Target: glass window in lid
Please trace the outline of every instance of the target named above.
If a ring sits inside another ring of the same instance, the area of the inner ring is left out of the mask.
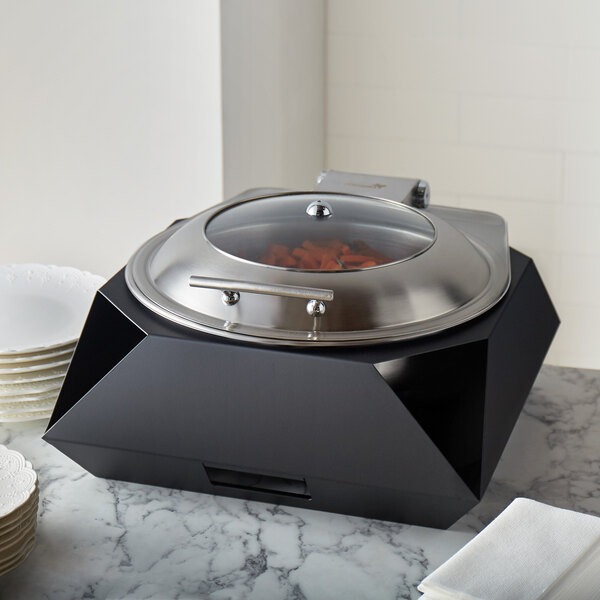
[[[206,225],[206,237],[211,244],[221,251],[241,259],[278,268],[307,271],[343,271],[373,268],[410,259],[427,250],[435,241],[435,229],[431,221],[418,211],[397,202],[380,199],[341,194],[305,193],[294,193],[251,200],[226,208],[214,216]]]

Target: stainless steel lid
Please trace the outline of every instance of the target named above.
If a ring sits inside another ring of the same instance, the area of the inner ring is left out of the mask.
[[[127,284],[138,300],[161,316],[191,328],[223,336],[270,344],[323,345],[363,344],[405,339],[438,332],[462,323],[486,311],[502,297],[509,284],[509,257],[505,222],[499,216],[488,213],[438,207],[426,207],[424,182],[394,178],[375,178],[393,184],[400,183],[401,199],[382,183],[374,184],[378,197],[346,192],[347,186],[340,192],[322,189],[311,192],[289,192],[242,198],[207,210],[156,235],[136,252],[125,269]],[[319,186],[326,189],[343,175],[343,182],[365,181],[365,176],[330,173]],[[420,211],[405,203],[423,205]]]

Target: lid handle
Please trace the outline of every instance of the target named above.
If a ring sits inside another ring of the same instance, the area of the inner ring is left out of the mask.
[[[294,298],[307,299],[312,308],[309,313],[313,316],[319,316],[325,313],[324,302],[334,300],[334,290],[277,284],[272,284],[215,278],[192,275],[189,279],[189,285],[193,287],[222,290],[223,294],[223,302],[228,305],[236,305],[240,298],[240,292],[245,292]]]

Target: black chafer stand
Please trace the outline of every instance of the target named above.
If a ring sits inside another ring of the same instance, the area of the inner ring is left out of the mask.
[[[211,325],[186,326],[184,317],[170,320],[134,295],[122,269],[97,292],[44,439],[96,476],[259,501],[443,528],[450,526],[482,498],[560,322],[532,259],[507,247],[509,266],[505,288],[484,311],[436,331],[397,337],[322,344],[317,326],[321,301],[310,300],[307,343],[272,343],[239,333],[225,320],[222,330],[235,335],[211,333]],[[403,183],[410,210],[428,214],[428,190],[421,181],[333,173],[327,173],[317,190],[357,194],[376,192],[381,197],[395,180]],[[241,306],[248,294],[236,289],[218,291],[218,285],[198,292],[218,299],[224,312],[234,293]],[[331,285],[343,306],[344,298],[335,288],[336,272]],[[294,297],[292,305],[304,307],[307,301]],[[320,198],[314,218],[323,218]],[[334,319],[335,298],[326,308]],[[182,228],[186,219],[165,230]],[[330,200],[336,215],[336,198]]]

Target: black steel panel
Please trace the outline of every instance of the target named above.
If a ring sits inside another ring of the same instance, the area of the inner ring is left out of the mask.
[[[481,494],[485,490],[491,478],[541,366],[560,322],[558,317],[533,261],[529,260],[523,274],[515,283],[515,292],[502,304],[497,327],[494,328],[488,340],[488,354],[483,435],[483,456]]]
[[[168,322],[140,305],[128,291],[121,271],[110,280],[96,297],[45,439],[98,476],[432,526],[448,526],[476,503],[486,486],[559,322],[531,260],[512,250],[512,284],[504,300],[482,317],[441,334],[407,342],[368,346],[312,348],[253,345],[195,332]],[[254,473],[271,487],[251,486],[242,472]],[[212,482],[206,474],[206,465],[217,470]]]

